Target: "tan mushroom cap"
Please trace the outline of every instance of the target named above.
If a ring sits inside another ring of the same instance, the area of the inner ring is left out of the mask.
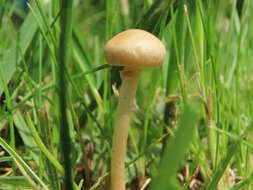
[[[157,37],[150,33],[143,30],[135,29],[131,29],[120,33],[115,36],[109,41],[107,43],[104,49],[104,54],[108,64],[115,66],[138,67],[146,66],[147,67],[160,67],[162,64],[166,56],[166,51],[165,47],[161,41]]]

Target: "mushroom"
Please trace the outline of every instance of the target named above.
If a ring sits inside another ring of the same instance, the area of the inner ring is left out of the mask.
[[[104,49],[104,55],[109,65],[116,66],[124,66],[124,69],[119,73],[122,80],[122,85],[120,89],[120,95],[116,115],[112,146],[111,165],[111,190],[125,190],[125,159],[129,126],[130,126],[130,114],[133,107],[137,87],[140,76],[141,75],[142,67],[152,67],[157,68],[161,66],[166,56],[166,51],[165,47],[159,39],[150,33],[143,30],[135,29],[131,29],[120,33],[107,42]]]

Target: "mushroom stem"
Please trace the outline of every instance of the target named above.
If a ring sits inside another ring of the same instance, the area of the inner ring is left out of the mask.
[[[141,69],[134,70],[130,70],[126,68],[120,73],[122,81],[122,85],[120,89],[120,93],[116,116],[115,124],[113,136],[112,152],[111,161],[111,190],[125,190],[125,159],[127,144],[128,132],[130,124],[130,114],[132,110],[133,106],[139,79],[141,73]]]

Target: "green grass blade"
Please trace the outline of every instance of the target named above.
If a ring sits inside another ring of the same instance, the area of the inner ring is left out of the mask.
[[[48,120],[48,116],[45,108],[43,107],[38,114],[39,116],[38,121],[39,119],[39,130],[40,136],[47,148],[50,152],[54,152],[54,150],[51,145],[52,145],[51,140],[50,130],[51,126],[50,122]],[[44,167],[48,178],[48,181],[52,190],[58,190],[59,188],[60,181],[57,169],[54,166],[51,161],[47,159],[45,155],[43,155],[41,161],[43,162],[42,166],[44,165],[43,171]]]
[[[31,155],[36,162],[39,163],[38,160],[38,156],[39,150],[37,145],[29,129],[29,128],[26,123],[20,111],[17,111],[14,115],[13,117],[15,126],[23,141],[26,148],[28,148]]]
[[[62,5],[61,24],[61,32],[60,36],[59,55],[59,88],[58,95],[60,98],[60,103],[59,107],[60,111],[60,143],[63,155],[63,162],[65,174],[64,179],[64,185],[65,189],[71,190],[73,189],[72,180],[72,175],[71,156],[70,158],[71,150],[70,137],[69,130],[69,126],[67,120],[67,97],[66,99],[67,87],[65,77],[66,68],[68,61],[71,46],[72,30],[72,12],[73,0],[61,0]]]
[[[22,158],[22,157],[17,154],[4,140],[0,137],[0,146],[7,152],[12,156],[12,158],[22,165],[22,166],[35,180],[38,184],[46,190],[49,190],[45,183],[40,179],[26,163]]]
[[[26,115],[25,117],[27,122],[27,126],[29,127],[30,131],[33,136],[34,140],[37,144],[40,149],[51,162],[57,169],[62,175],[64,172],[64,170],[60,163],[56,160],[56,158],[52,155],[44,144],[39,136],[39,134],[37,132],[31,119],[29,116],[30,115]]]
[[[181,88],[183,95],[183,96],[186,100],[184,93],[183,82],[183,78],[181,69],[180,69],[184,55],[184,50],[185,30],[185,24],[184,7],[183,6],[184,0],[181,0],[178,6],[177,14],[171,11],[173,23],[172,29],[173,33],[173,42],[170,47],[171,54],[170,52],[169,62],[167,70],[166,92],[166,95],[170,95],[176,91],[178,78],[180,81]],[[164,118],[168,118],[167,113],[166,111]],[[169,103],[165,105],[169,107]]]
[[[151,6],[143,15],[139,21],[137,22],[136,27],[139,28],[146,30],[156,35],[158,35],[160,31],[160,24],[164,24],[160,22],[165,10],[166,9],[175,1],[173,0],[156,0]],[[166,25],[165,23],[166,26],[169,20],[170,19],[166,20]]]
[[[6,177],[0,176],[0,184],[11,185],[26,187],[32,187],[30,183],[29,183],[25,177],[18,176],[12,177]]]
[[[3,162],[7,162],[12,161],[12,157],[10,156],[1,156],[0,159],[0,163]],[[26,161],[30,161],[33,159],[30,157],[24,157],[22,158]]]
[[[86,75],[89,74],[102,70],[106,68],[110,67],[110,65],[106,64],[99,66],[92,69],[88,71],[82,72],[79,73],[71,76],[73,80],[74,79],[77,79]]]
[[[195,112],[196,106],[194,110],[190,105],[185,105],[183,114],[182,115],[179,122],[179,127],[175,134],[175,137],[168,144],[164,152],[164,153],[160,166],[158,173],[151,186],[151,190],[157,190],[174,189],[175,187],[175,177],[179,168],[180,163],[183,159],[186,153],[188,147],[191,141],[198,119],[198,114]]]
[[[56,42],[56,40],[54,36],[53,35],[49,22],[47,19],[47,17],[45,13],[44,12],[43,8],[44,8],[40,1],[36,0],[34,0],[35,3],[38,9],[39,13],[41,16],[43,22],[47,30],[55,48],[57,47]]]
[[[227,155],[224,159],[224,160],[220,162],[220,165],[215,173],[213,178],[212,179],[212,180],[207,189],[208,190],[213,190],[218,188],[217,186],[227,167],[230,161],[234,155],[235,153],[238,149],[235,147],[238,145],[233,144],[235,145],[232,145],[229,149],[227,153]]]
[[[226,190],[238,190],[242,188],[244,186],[252,182],[253,178],[253,173],[251,173],[251,175],[249,177],[242,180],[237,183],[228,189]]]
[[[38,28],[38,26],[32,14],[30,13],[29,13],[26,18],[20,29],[19,36],[20,41],[19,42],[20,49],[24,52],[22,53],[25,54],[28,49],[28,48],[32,42]],[[16,70],[16,63],[20,61],[21,60],[21,56],[16,57],[18,56],[17,55],[16,41],[14,41],[11,46],[7,51],[4,56],[1,64],[2,64],[3,71],[5,74],[5,79],[7,84],[9,82]],[[0,95],[2,94],[3,90],[3,85],[1,81],[0,83]]]
[[[6,81],[4,72],[3,71],[2,65],[0,65],[0,78],[4,88],[4,93],[6,97],[6,102],[8,111],[12,109],[11,101],[10,99],[10,95]],[[10,134],[11,143],[11,147],[15,150],[15,137],[14,128],[13,117],[11,113],[8,117],[9,122]],[[12,167],[14,175],[15,175],[15,165],[12,165]]]

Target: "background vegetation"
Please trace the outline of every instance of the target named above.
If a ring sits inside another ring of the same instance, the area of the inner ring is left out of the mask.
[[[0,0],[0,147],[0,189],[65,189],[90,189],[108,189],[112,133],[120,83],[119,68],[112,68],[106,64],[103,54],[103,46],[113,35],[130,28],[139,28],[147,30],[160,38],[167,48],[167,57],[161,69],[144,69],[137,92],[136,104],[132,117],[126,162],[127,168],[127,188],[132,189],[149,189],[153,190],[172,189],[230,189],[252,189],[253,181],[252,132],[253,98],[253,3],[249,0],[107,0],[65,0],[32,0],[26,5],[19,1]]]

